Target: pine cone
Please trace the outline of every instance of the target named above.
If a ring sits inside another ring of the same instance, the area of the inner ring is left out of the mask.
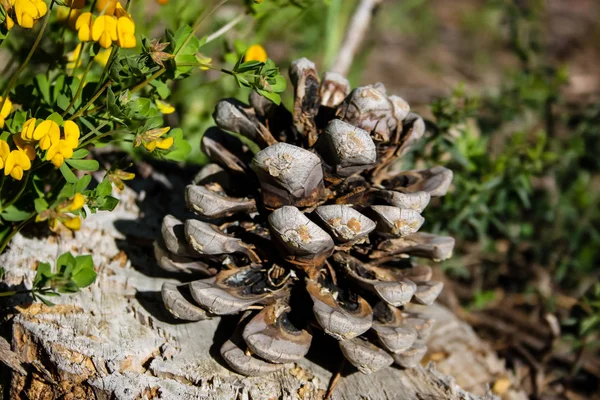
[[[196,322],[216,315],[243,314],[237,329],[221,349],[222,356],[234,371],[246,375],[262,375],[304,358],[309,349],[314,329],[319,329],[338,340],[346,359],[366,374],[395,363],[407,368],[417,365],[427,349],[423,343],[434,321],[422,314],[410,311],[408,303],[431,305],[442,290],[442,283],[431,281],[431,267],[414,262],[413,256],[439,261],[450,257],[455,242],[452,238],[417,232],[425,220],[420,214],[433,196],[444,196],[452,179],[452,171],[439,167],[418,171],[393,172],[391,167],[425,133],[424,119],[409,111],[409,105],[400,97],[387,95],[382,84],[350,89],[346,78],[327,72],[320,83],[314,63],[302,58],[291,65],[291,78],[296,91],[293,113],[253,93],[249,105],[230,99],[220,101],[213,115],[218,127],[209,129],[202,139],[202,149],[213,162],[202,168],[184,194],[189,208],[199,217],[182,222],[171,216],[164,217],[161,241],[154,247],[159,265],[166,270],[209,276],[183,285],[163,284],[162,294],[165,305],[175,317]],[[251,140],[262,149],[253,155],[247,140]]]

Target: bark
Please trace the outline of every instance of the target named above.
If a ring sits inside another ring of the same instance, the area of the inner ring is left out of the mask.
[[[183,193],[184,182],[174,182],[170,179],[148,180],[137,187],[140,194],[128,189],[122,194],[122,202],[114,212],[94,214],[84,222],[83,228],[72,237],[70,233],[40,238],[17,235],[8,250],[0,256],[0,262],[7,270],[4,283],[10,286],[30,287],[37,261],[52,261],[64,251],[93,255],[99,278],[92,286],[77,294],[61,296],[53,308],[38,304],[17,307],[18,312],[13,321],[12,350],[27,373],[12,372],[10,398],[48,399],[60,398],[73,399],[319,399],[323,397],[329,381],[342,357],[336,343],[324,337],[322,345],[313,346],[307,358],[292,367],[258,378],[247,378],[228,371],[217,352],[221,345],[229,336],[234,325],[226,318],[183,324],[169,316],[162,303],[159,290],[164,281],[177,282],[158,270],[152,254],[151,239],[159,235],[161,218],[168,211],[180,217],[184,206],[173,201],[174,193]],[[429,306],[427,312],[436,314],[437,323],[429,340],[429,359],[437,362],[409,370],[390,367],[366,376],[346,367],[332,399],[468,399],[491,398],[486,392],[486,385],[506,373],[504,365],[484,342],[479,340],[470,327],[441,306]],[[475,394],[463,390],[459,384]],[[13,298],[17,303],[24,298]]]

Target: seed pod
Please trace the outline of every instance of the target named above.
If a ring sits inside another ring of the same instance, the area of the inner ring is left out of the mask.
[[[219,218],[232,215],[238,212],[246,212],[248,213],[256,211],[256,204],[255,200],[246,198],[234,198],[224,195],[221,187],[217,184],[203,186],[189,185],[186,188],[185,197],[188,208],[194,211],[200,215],[209,218]]]
[[[357,241],[360,239],[367,238],[368,234],[375,229],[376,224],[368,218],[348,205],[328,205],[316,207],[315,213],[323,223],[326,228],[336,241],[340,243],[345,243],[351,241]]]
[[[363,263],[346,253],[338,252],[333,257],[333,261],[344,268],[348,275],[358,283],[362,287],[376,294],[383,300],[389,304],[396,306],[401,306],[409,302],[413,296],[417,288],[416,284],[408,279],[404,279],[401,272],[396,269],[376,267]]]
[[[395,132],[397,128],[392,102],[387,97],[385,93],[385,88],[381,85],[373,85],[354,89],[339,106],[336,115],[341,119],[355,126],[363,129],[369,132],[374,140],[378,142],[389,142],[393,132]]]
[[[338,106],[346,97],[350,92],[350,85],[348,80],[340,74],[333,72],[325,72],[322,80],[320,89],[321,105],[327,107],[333,108]]]
[[[195,251],[204,255],[214,255],[238,253],[244,253],[253,262],[260,262],[258,256],[251,250],[251,246],[245,244],[239,239],[230,236],[223,233],[214,225],[204,222],[196,220],[186,220],[184,229],[186,238]]]
[[[238,133],[250,139],[262,147],[273,145],[277,142],[268,129],[263,124],[259,122],[254,114],[254,109],[246,105],[235,99],[226,99],[220,101],[216,107],[213,116],[218,127],[224,130]]]
[[[404,193],[412,193],[422,191],[428,192],[433,197],[437,197],[444,196],[447,192],[453,178],[452,170],[439,166],[433,168],[417,171],[405,171],[383,181],[383,185]]]
[[[375,163],[376,159],[376,147],[368,132],[341,120],[336,119],[331,121],[327,127],[323,138],[324,142],[324,156],[329,155],[334,165],[343,168],[348,167],[369,165]]]
[[[294,124],[297,130],[306,138],[308,146],[312,147],[315,143],[317,139],[317,130],[315,119],[318,112],[320,103],[319,88],[320,85],[317,71],[314,63],[305,58],[302,58],[293,62],[290,67],[290,76],[295,89],[294,97],[295,95],[293,118]]]
[[[417,331],[414,327],[406,323],[400,310],[383,302],[379,302],[373,309],[374,314],[373,329],[384,348],[393,353],[400,353],[409,349],[414,343],[418,336]]]
[[[315,154],[296,146],[285,143],[278,143],[257,153],[252,161],[252,168],[256,173],[260,180],[263,193],[263,201],[267,207],[276,208],[285,205],[309,206],[313,204],[320,198],[323,187],[323,174],[321,160]]]
[[[286,317],[290,309],[286,304],[278,303],[280,304],[268,305],[253,318],[248,323],[245,327],[242,335],[246,343],[253,353],[270,362],[277,363],[293,362],[302,359],[307,353],[310,347],[312,336],[305,330],[300,330],[293,326]]]
[[[392,364],[394,360],[388,353],[364,339],[360,338],[355,338],[348,340],[343,340],[339,342],[340,348],[347,360],[365,374],[369,374]]]
[[[176,318],[189,321],[197,321],[210,319],[209,314],[203,309],[196,306],[184,297],[181,291],[186,290],[185,285],[177,285],[172,283],[164,282],[161,291],[162,299],[168,311]]]
[[[213,277],[206,279],[194,281],[189,284],[191,294],[193,298],[202,308],[208,310],[211,314],[224,315],[234,314],[247,309],[248,307],[261,301],[270,296],[272,292],[268,290],[268,284],[265,272],[259,268],[247,267],[229,270],[223,270]]]
[[[429,203],[431,196],[428,192],[421,191],[412,193],[404,193],[387,190],[381,190],[376,192],[376,195],[391,205],[399,208],[413,210],[420,213],[424,210]]]
[[[322,229],[308,218],[294,206],[284,206],[271,213],[268,218],[273,236],[285,251],[285,254],[305,260],[315,260],[319,266],[324,259],[330,255],[334,247],[334,243],[331,237]]]
[[[182,256],[180,256],[170,253],[167,249],[163,247],[165,245],[156,240],[153,245],[155,257],[159,266],[166,271],[180,273],[196,274],[199,273],[210,277],[216,273],[216,269],[201,261]]]
[[[444,236],[439,236],[427,233],[420,233],[420,232],[402,238],[388,239],[380,243],[375,251],[370,254],[370,258],[375,259],[386,257],[395,256],[399,254],[405,254],[409,256],[414,256],[428,258],[435,261],[441,261],[451,257],[455,242],[452,237]]]
[[[422,283],[430,281],[432,276],[433,271],[431,267],[426,265],[418,265],[410,268],[402,269],[399,272],[403,277],[412,281],[419,285]]]
[[[373,214],[374,218],[377,222],[377,231],[381,233],[388,234],[397,237],[404,237],[418,231],[424,222],[424,218],[416,211],[407,209],[402,209],[392,206],[387,206],[378,205],[370,207],[374,212]]]
[[[396,364],[404,368],[414,368],[421,360],[424,356],[427,351],[427,347],[423,344],[418,342],[413,344],[411,348],[401,353],[392,355],[393,359]]]
[[[346,340],[351,339],[364,333],[371,327],[373,317],[371,308],[365,299],[359,296],[354,300],[342,301],[339,297],[339,291],[329,289],[312,280],[308,279],[306,283],[306,287],[309,294],[313,301],[313,311],[317,321],[326,333],[339,340]]]
[[[249,100],[250,104],[255,111],[257,115],[263,118],[266,118],[274,112],[278,107],[277,105],[265,97],[252,90],[249,96]]]
[[[404,319],[404,324],[411,327],[415,329],[418,335],[418,339],[423,339],[427,338],[430,334],[435,323],[435,319],[429,317],[423,314],[419,313],[405,312],[402,314]],[[406,308],[409,310],[411,309],[409,304]]]
[[[194,184],[199,185],[203,185],[211,183],[217,183],[226,189],[230,187],[230,178],[228,174],[222,167],[217,164],[213,163],[209,163],[202,167],[200,171],[196,174],[192,180]]]
[[[185,236],[183,223],[179,220],[171,215],[166,215],[163,220],[161,227],[161,232],[166,248],[172,253],[178,256],[191,257],[197,256],[197,254],[191,247],[186,240]]]
[[[429,282],[425,282],[418,285],[415,293],[413,299],[414,303],[425,305],[431,305],[437,298],[441,292],[443,288],[443,282],[435,282],[431,281]]]

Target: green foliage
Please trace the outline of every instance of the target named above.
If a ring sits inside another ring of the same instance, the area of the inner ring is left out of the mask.
[[[36,274],[33,281],[32,288],[27,290],[0,292],[0,297],[11,296],[16,294],[25,293],[30,293],[34,300],[38,300],[49,306],[55,305],[46,297],[55,297],[65,293],[76,293],[81,289],[90,286],[95,280],[97,276],[91,255],[74,256],[68,252],[59,256],[56,261],[54,271],[49,263],[38,263]]]

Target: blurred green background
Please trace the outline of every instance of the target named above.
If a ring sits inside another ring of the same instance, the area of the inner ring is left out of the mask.
[[[600,56],[600,2],[592,0],[488,0],[389,0],[380,2],[349,75],[353,86],[380,81],[390,92],[401,96],[428,120],[427,138],[400,162],[407,168],[444,164],[456,174],[450,193],[425,211],[425,230],[450,234],[458,240],[454,258],[442,264],[446,286],[443,301],[470,321],[515,368],[524,357],[519,346],[543,363],[549,382],[541,393],[524,377],[523,388],[533,395],[562,396],[569,387],[588,394],[597,392],[599,372],[600,290],[599,280],[600,218]],[[302,56],[314,60],[321,72],[330,67],[358,0],[264,0],[259,6],[251,1],[229,1],[202,24],[201,35],[209,34],[238,17],[235,27],[202,49],[215,65],[232,65],[250,44],[261,44],[284,72],[291,61]],[[174,89],[170,101],[178,111],[168,116],[170,125],[180,125],[193,148],[188,161],[200,164],[206,161],[199,149],[200,136],[212,122],[212,110],[218,99],[228,96],[246,100],[249,92],[238,88],[233,80],[214,71],[198,71]],[[165,27],[175,29],[183,23],[192,23],[198,13],[218,2],[171,0],[161,6],[152,1],[131,9],[137,21],[148,21],[145,31],[159,37]],[[495,318],[516,329],[509,334],[487,323],[483,316]],[[522,339],[533,332],[547,344],[539,348]],[[283,101],[289,105],[292,93],[289,87]]]

